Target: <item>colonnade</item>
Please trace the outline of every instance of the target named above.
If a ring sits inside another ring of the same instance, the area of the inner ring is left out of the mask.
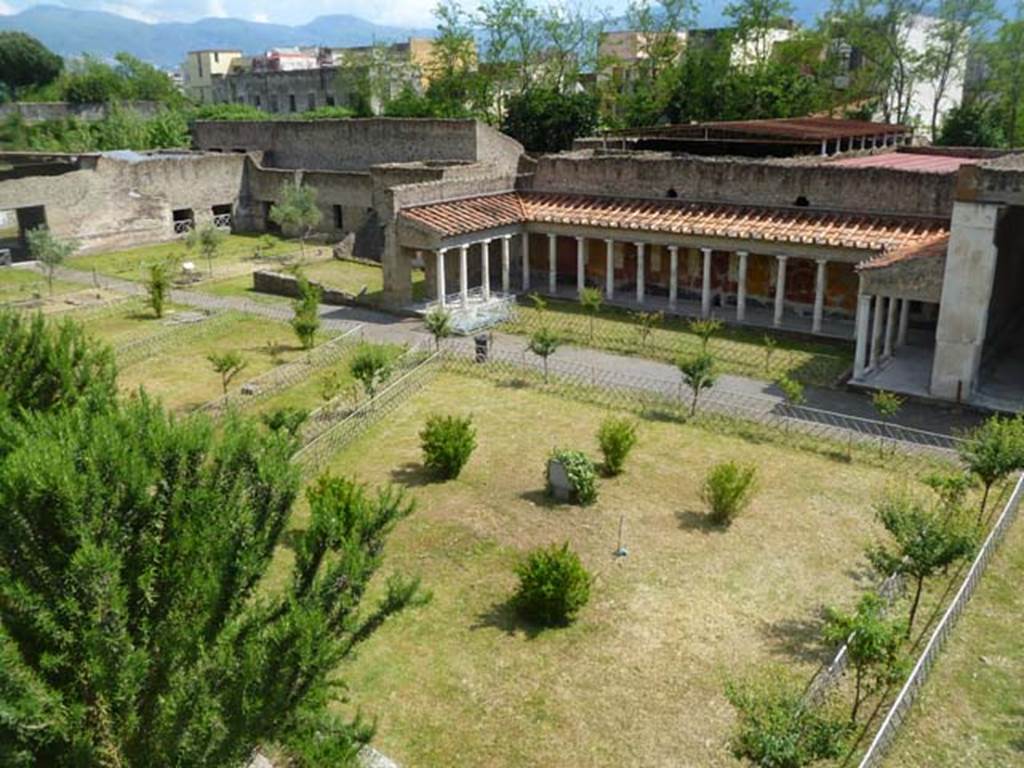
[[[856,340],[853,379],[861,379],[866,372],[877,369],[883,361],[893,356],[894,350],[906,344],[909,320],[910,300],[878,295],[859,294],[856,317]]]

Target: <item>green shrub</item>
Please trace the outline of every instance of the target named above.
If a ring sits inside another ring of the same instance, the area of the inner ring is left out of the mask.
[[[457,478],[476,446],[476,433],[471,417],[464,417],[432,415],[428,419],[424,428],[419,434],[424,455],[424,464],[433,475],[441,479]]]
[[[564,467],[572,488],[570,497],[570,501],[585,506],[594,503],[597,498],[596,475],[594,463],[583,452],[563,449],[554,451],[551,455],[546,468],[546,475],[548,494],[552,492],[550,476],[550,460],[558,461]]]
[[[628,418],[612,416],[604,420],[599,429],[598,436],[599,445],[604,457],[603,470],[606,475],[611,476],[620,474],[623,470],[625,460],[637,441],[637,426],[636,422]]]
[[[704,483],[702,498],[708,506],[711,520],[718,525],[729,525],[733,520],[748,504],[755,489],[756,467],[729,461],[715,465],[709,472]]]
[[[570,623],[589,599],[592,578],[582,564],[578,555],[571,550],[567,542],[562,545],[535,549],[515,568],[520,583],[512,601],[524,617],[545,626],[558,626]]]

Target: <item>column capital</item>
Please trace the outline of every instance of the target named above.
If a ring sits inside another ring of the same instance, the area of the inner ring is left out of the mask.
[[[679,246],[677,245],[669,245],[668,248],[670,252],[674,253],[678,252]]]
[[[824,265],[828,263],[830,259],[822,257],[824,258],[816,258],[815,261],[818,265]]]
[[[778,254],[774,257],[779,261],[784,263],[789,257],[788,255]]]
[[[614,238],[606,238],[605,237],[604,242],[610,245],[614,243],[615,242]]]
[[[467,252],[469,248],[469,244],[463,244],[459,246],[459,249],[462,254],[463,253]]]
[[[495,238],[484,238],[478,242],[482,243],[481,244],[489,246],[490,244]]]
[[[513,236],[512,234],[506,234],[501,236],[501,239],[507,242],[510,241]]]
[[[586,239],[585,236],[575,236],[575,240],[576,239],[578,243],[581,243]]]
[[[634,243],[635,247],[639,250],[642,251],[645,247],[646,243],[644,242],[639,242],[639,241]]]
[[[441,255],[445,254],[449,249],[448,247],[442,247],[437,249],[437,254]]]
[[[710,247],[701,247],[700,250],[703,254],[707,255],[711,253],[714,249]]]
[[[745,257],[749,255],[749,252],[746,250],[739,250],[735,251],[736,255],[740,257]]]
[[[558,235],[555,233],[547,233],[547,238],[548,236],[549,240],[553,240],[557,239]]]

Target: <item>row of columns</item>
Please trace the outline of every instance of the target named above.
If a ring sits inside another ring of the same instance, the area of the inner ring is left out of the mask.
[[[859,294],[856,316],[856,340],[854,366],[854,379],[861,379],[868,371],[877,370],[881,362],[893,356],[895,349],[904,346],[906,342],[909,320],[910,300],[877,295]]]
[[[490,300],[490,247],[495,239],[501,239],[502,275],[502,293],[510,293],[510,243],[512,235],[505,235],[498,238],[489,238],[479,241],[481,248],[481,269],[482,275],[481,286],[484,301]],[[474,244],[465,244],[458,246],[459,256],[459,286],[460,302],[464,308],[468,304],[469,293],[468,274],[468,250]],[[449,248],[441,248],[436,253],[436,295],[441,308],[447,307],[445,256]]]

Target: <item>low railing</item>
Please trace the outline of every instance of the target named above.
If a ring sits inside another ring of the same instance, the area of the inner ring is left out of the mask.
[[[212,221],[214,227],[221,229],[231,229],[232,217],[230,213],[225,213],[223,214],[218,214],[213,216]]]
[[[182,235],[187,234],[194,229],[195,223],[193,219],[184,219],[180,220],[173,221],[173,232],[178,235]]]

